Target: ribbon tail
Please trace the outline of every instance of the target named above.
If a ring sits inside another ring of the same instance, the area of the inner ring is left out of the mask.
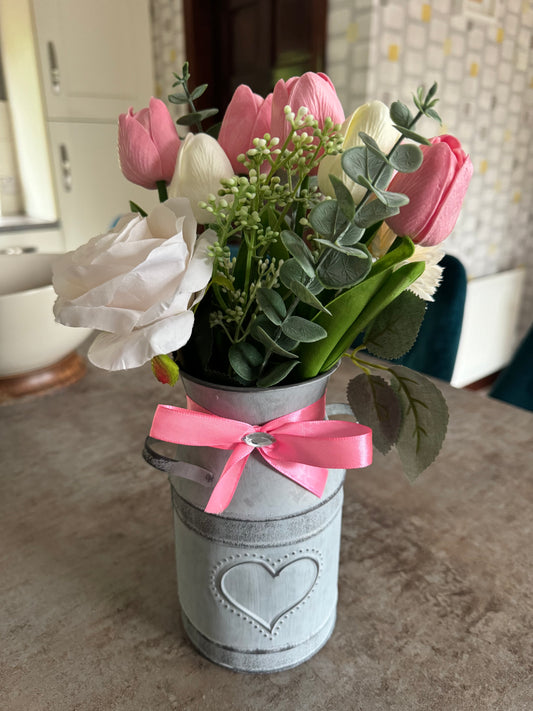
[[[244,443],[239,443],[232,452],[226,463],[218,481],[213,490],[209,500],[205,509],[205,513],[218,514],[225,510],[231,501],[235,492],[245,465],[252,448]]]
[[[261,455],[272,467],[294,482],[306,489],[318,497],[322,497],[326,484],[329,470],[327,468],[314,466],[297,462],[281,461],[271,458],[265,450],[260,450]]]

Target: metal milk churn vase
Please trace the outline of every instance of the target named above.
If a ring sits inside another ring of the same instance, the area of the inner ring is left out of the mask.
[[[145,457],[151,464],[167,471],[171,482],[179,601],[184,627],[194,646],[210,660],[235,670],[253,672],[271,672],[296,666],[316,653],[328,640],[335,626],[344,469],[330,469],[322,496],[317,496],[274,469],[255,450],[249,455],[229,506],[218,515],[204,512],[214,485],[227,462],[230,452],[212,447],[178,444],[176,461],[167,460],[165,464],[145,452]],[[198,406],[219,417],[260,425],[308,406],[324,397],[329,373],[298,384],[261,389],[257,388],[215,386],[181,373],[187,397]],[[258,433],[260,445],[265,435]]]

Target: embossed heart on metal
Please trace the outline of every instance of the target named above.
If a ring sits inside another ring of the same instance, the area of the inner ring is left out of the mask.
[[[306,556],[278,565],[274,565],[264,560],[242,561],[227,566],[218,573],[216,580],[216,586],[219,593],[229,604],[271,633],[282,618],[300,605],[310,594],[318,578],[319,572],[319,562],[314,558]]]

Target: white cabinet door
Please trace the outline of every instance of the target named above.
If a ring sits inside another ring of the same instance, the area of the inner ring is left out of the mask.
[[[117,146],[117,123],[54,122],[49,123],[50,142],[58,195],[60,216],[67,250],[73,249],[97,234],[105,232],[114,218],[129,211],[129,201],[132,200],[148,211],[158,203],[157,191],[146,190],[127,181],[122,174],[119,166]]]
[[[151,30],[148,0],[32,0],[48,120],[89,119],[114,120],[132,105],[136,111],[148,104],[154,85],[151,49]]]

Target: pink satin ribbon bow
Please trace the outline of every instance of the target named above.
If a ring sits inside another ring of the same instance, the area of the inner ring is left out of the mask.
[[[150,436],[163,441],[194,446],[206,446],[232,451],[204,511],[208,513],[219,513],[225,510],[231,501],[249,455],[256,449],[271,466],[318,497],[322,497],[328,474],[328,468],[350,469],[368,466],[372,460],[372,436],[370,428],[351,422],[323,419],[325,415],[325,396],[313,404],[258,426],[214,415],[187,398],[188,409],[158,404],[153,420]]]

